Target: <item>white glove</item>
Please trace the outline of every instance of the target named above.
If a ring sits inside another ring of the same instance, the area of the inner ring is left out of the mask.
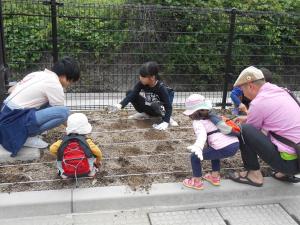
[[[191,151],[191,152],[196,154],[200,160],[203,160],[203,153],[201,148],[197,146],[193,145],[189,146],[186,148]]]
[[[153,128],[159,130],[166,130],[168,127],[169,123],[165,122],[163,122],[159,124],[153,124]]]
[[[122,105],[118,103],[119,104],[112,105],[114,106],[109,106],[108,109],[109,113],[115,113],[119,111],[120,109],[121,111]]]

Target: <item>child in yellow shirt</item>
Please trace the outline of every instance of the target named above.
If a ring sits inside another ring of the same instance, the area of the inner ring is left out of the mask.
[[[67,123],[66,134],[62,140],[58,140],[50,146],[50,153],[57,156],[57,166],[60,176],[64,179],[70,177],[74,177],[85,176],[94,177],[98,169],[101,165],[102,153],[100,149],[90,138],[86,137],[87,134],[91,133],[92,127],[87,118],[83,113],[74,113],[68,117]]]

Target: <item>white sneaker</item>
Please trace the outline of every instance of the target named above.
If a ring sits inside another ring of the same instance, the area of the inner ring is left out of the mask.
[[[46,148],[48,145],[48,143],[44,141],[40,138],[37,136],[33,137],[28,137],[25,143],[24,142],[24,146],[28,147],[37,148]]]
[[[171,118],[170,119],[170,123],[169,121],[170,126],[179,126],[177,122]]]
[[[136,113],[128,117],[128,119],[134,119],[139,120],[148,119],[151,117],[149,115],[143,112],[141,113]]]

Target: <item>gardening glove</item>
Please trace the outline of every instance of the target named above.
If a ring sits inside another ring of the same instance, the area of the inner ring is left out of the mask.
[[[199,146],[191,145],[192,146],[188,146],[187,149],[191,151],[191,152],[196,154],[200,160],[203,160],[203,154],[202,150]]]
[[[109,106],[108,109],[109,113],[115,113],[119,111],[120,109],[121,111],[122,105],[118,103],[119,104],[112,105],[114,106]]]
[[[153,128],[159,130],[166,130],[168,127],[169,123],[165,122],[163,122],[159,124],[153,124]]]

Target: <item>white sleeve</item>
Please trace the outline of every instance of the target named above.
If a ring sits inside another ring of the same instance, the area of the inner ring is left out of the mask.
[[[196,135],[197,138],[195,144],[194,142],[194,146],[196,146],[200,148],[201,150],[203,149],[207,139],[207,133],[205,128],[203,124],[199,121],[194,121],[193,124],[194,131]]]
[[[50,106],[64,106],[65,96],[63,88],[61,85],[53,82],[47,84],[47,87],[45,91],[45,94],[48,100]]]

